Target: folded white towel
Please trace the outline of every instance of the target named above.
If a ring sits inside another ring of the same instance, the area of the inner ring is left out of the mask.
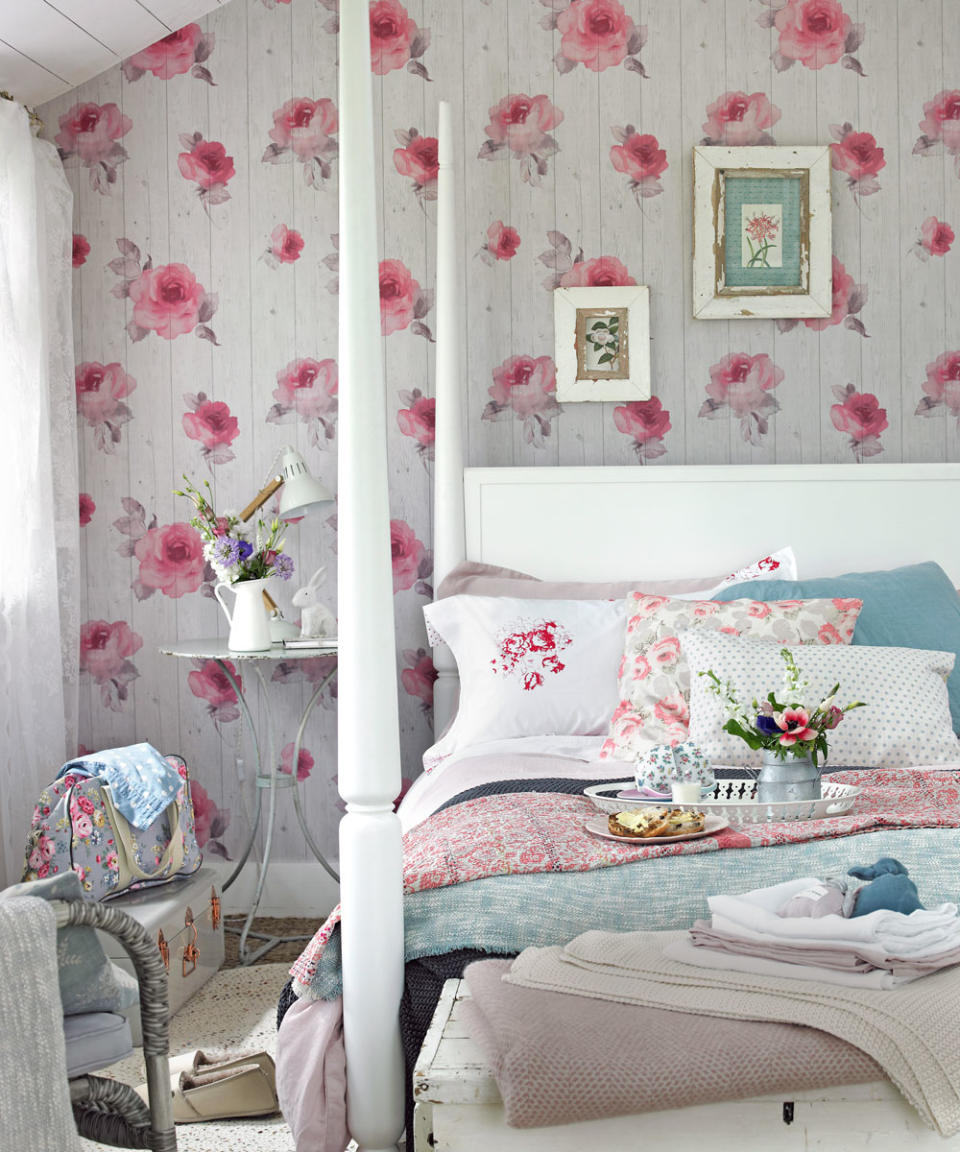
[[[868,989],[888,989],[909,981],[897,977],[890,971],[878,968],[862,973],[848,972],[811,965],[793,964],[751,956],[736,954],[693,945],[687,938],[666,945],[662,952],[665,956],[683,963],[709,969],[753,975],[784,977],[791,979]]]
[[[821,917],[779,917],[776,912],[786,901],[817,882],[815,877],[806,877],[738,895],[715,895],[708,898],[713,924],[724,931],[751,931],[766,939],[814,944],[832,940],[848,944],[869,944],[899,956],[923,956],[960,945],[960,922],[956,904],[946,903],[932,909],[917,910],[908,915],[882,909],[861,917],[845,918],[834,914]]]

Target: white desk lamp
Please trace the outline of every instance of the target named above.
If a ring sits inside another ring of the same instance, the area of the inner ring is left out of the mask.
[[[242,522],[248,521],[278,489],[283,489],[280,493],[278,515],[280,519],[297,519],[309,513],[322,504],[334,502],[334,495],[310,473],[300,453],[288,445],[280,455],[279,469],[238,516]],[[271,641],[276,643],[299,636],[301,631],[294,625],[284,620],[277,605],[265,589],[263,595],[270,619]]]

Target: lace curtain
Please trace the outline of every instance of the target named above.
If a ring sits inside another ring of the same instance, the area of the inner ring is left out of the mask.
[[[78,476],[71,309],[72,194],[53,145],[33,138],[26,111],[18,104],[0,98],[0,542],[0,887],[20,879],[27,826],[39,791],[76,750],[79,670]]]

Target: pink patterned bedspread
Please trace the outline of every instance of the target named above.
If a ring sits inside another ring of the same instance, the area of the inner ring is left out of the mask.
[[[436,813],[404,835],[404,892],[411,893],[502,875],[592,870],[630,863],[646,858],[765,847],[812,840],[841,837],[885,828],[960,827],[960,775],[955,771],[873,770],[842,773],[838,782],[858,785],[862,790],[850,814],[818,820],[774,822],[725,829],[713,835],[675,843],[647,844],[606,840],[587,833],[583,823],[598,811],[586,797],[547,793],[511,793],[473,799]],[[289,971],[296,980],[304,984],[311,982],[325,947],[341,916],[338,904]]]

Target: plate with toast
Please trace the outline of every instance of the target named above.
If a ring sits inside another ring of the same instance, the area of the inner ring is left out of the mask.
[[[686,840],[712,835],[728,827],[728,822],[723,817],[691,809],[660,807],[647,807],[592,817],[585,822],[584,828],[592,834],[613,840],[637,843],[663,843]]]

